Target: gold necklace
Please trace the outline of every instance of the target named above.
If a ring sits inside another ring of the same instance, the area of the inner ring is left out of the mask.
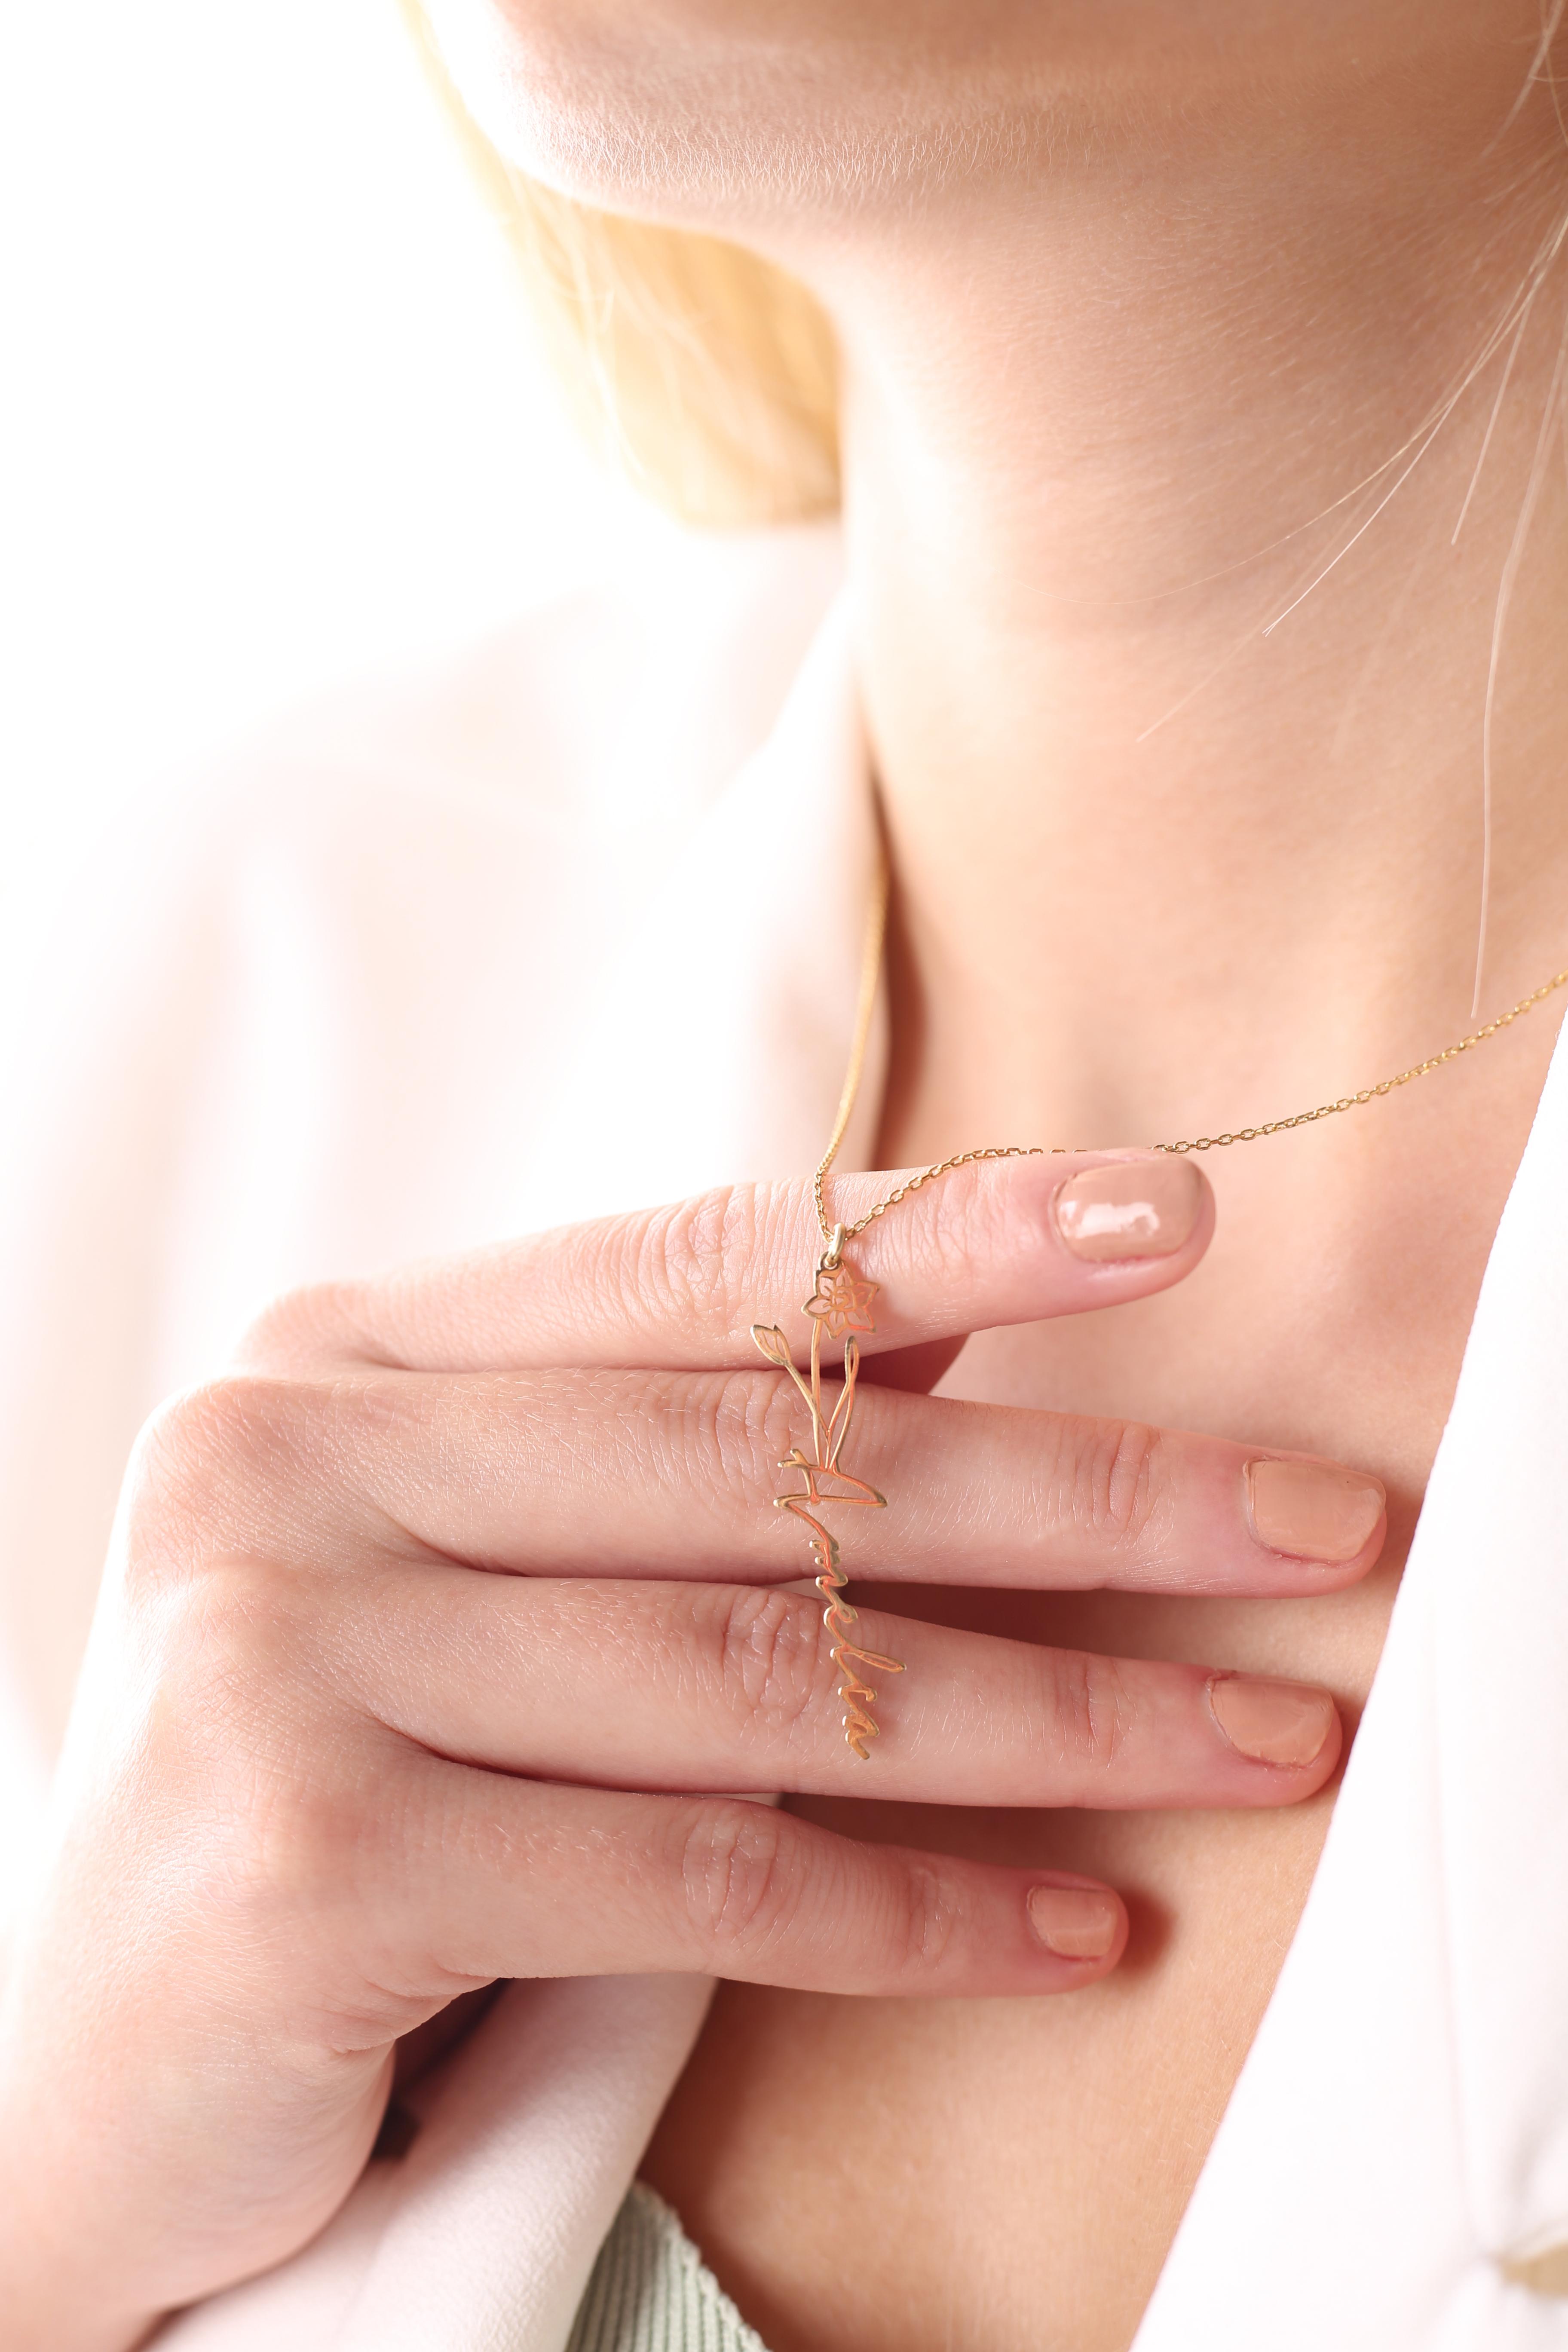
[[[812,1320],[808,1373],[797,1369],[789,1339],[777,1325],[754,1324],[751,1335],[767,1360],[789,1376],[806,1404],[811,1422],[812,1456],[795,1447],[779,1466],[802,1472],[806,1486],[773,1497],[773,1507],[799,1517],[807,1528],[833,1662],[840,1675],[839,1696],[847,1703],[842,1723],[850,1749],[864,1761],[879,1727],[868,1710],[877,1695],[858,1669],[902,1673],[902,1662],[861,1648],[850,1638],[858,1614],[845,1599],[838,1543],[815,1514],[826,1503],[885,1508],[887,1497],[842,1466],[842,1450],[852,1420],[859,1360],[858,1335],[875,1330],[871,1306],[881,1286],[861,1277],[842,1257],[845,1246],[906,1198],[959,1167],[984,1161],[1076,1152],[1091,1147],[1009,1145],[976,1148],[952,1155],[909,1177],[851,1224],[829,1222],[824,1188],[852,1116],[861,1079],[882,964],[889,878],[885,856],[879,863],[865,937],[852,1047],[832,1132],[812,1178],[813,1199],[823,1241],[813,1292],[801,1309]],[[1154,1143],[1152,1151],[1181,1156],[1254,1141],[1363,1107],[1445,1066],[1513,1024],[1568,982],[1565,968],[1490,1022],[1436,1055],[1352,1095],[1277,1119],[1220,1135]],[[845,1341],[841,1391],[829,1412],[824,1412],[820,1359],[824,1331]]]

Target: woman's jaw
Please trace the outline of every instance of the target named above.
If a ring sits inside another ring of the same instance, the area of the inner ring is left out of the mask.
[[[1459,97],[1465,117],[1490,106],[1495,131],[1527,78],[1541,33],[1536,0],[1318,0],[1310,9],[1265,0],[426,0],[426,12],[470,110],[515,166],[581,200],[696,227],[750,236],[866,214],[904,216],[932,196],[948,208],[1024,185],[1103,178],[1108,168],[1268,140],[1283,117],[1342,110],[1346,90],[1394,84],[1408,121]]]

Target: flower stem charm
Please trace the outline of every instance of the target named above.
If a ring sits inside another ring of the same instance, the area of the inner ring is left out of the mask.
[[[848,1638],[858,1614],[842,1596],[847,1580],[840,1566],[839,1544],[816,1515],[826,1504],[841,1503],[872,1508],[886,1507],[886,1497],[842,1466],[841,1454],[853,1413],[859,1355],[857,1334],[875,1329],[870,1309],[879,1286],[861,1278],[842,1259],[844,1227],[838,1225],[816,1269],[816,1288],[802,1310],[812,1318],[809,1381],[795,1365],[786,1336],[777,1326],[752,1325],[752,1335],[763,1356],[792,1379],[811,1413],[813,1456],[794,1447],[779,1466],[802,1472],[806,1485],[774,1497],[774,1508],[793,1513],[805,1523],[818,1571],[815,1581],[826,1602],[823,1622],[832,1640],[831,1657],[840,1675],[839,1696],[847,1703],[843,1724],[847,1744],[860,1760],[868,1760],[868,1743],[880,1729],[868,1709],[877,1694],[857,1669],[902,1673],[902,1662],[865,1650]],[[823,1411],[820,1357],[824,1331],[845,1339],[842,1389],[829,1414]]]

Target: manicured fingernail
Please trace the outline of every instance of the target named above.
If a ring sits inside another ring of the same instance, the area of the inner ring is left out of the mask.
[[[1101,1958],[1112,1947],[1120,1927],[1120,1907],[1112,1896],[1092,1889],[1040,1886],[1030,1890],[1026,1906],[1034,1930],[1047,1948],[1058,1957],[1074,1959]]]
[[[1082,1171],[1064,1182],[1055,1196],[1055,1212],[1059,1233],[1069,1250],[1081,1258],[1100,1262],[1167,1256],[1180,1248],[1191,1235],[1202,1208],[1204,1181],[1196,1166],[1184,1158],[1161,1158],[1105,1163]]]
[[[1331,1734],[1336,1713],[1333,1698],[1325,1690],[1284,1680],[1236,1675],[1215,1676],[1208,1685],[1209,1704],[1219,1728],[1231,1746],[1251,1760],[1283,1766],[1303,1767],[1312,1762],[1321,1753]]]
[[[1247,1464],[1246,1475],[1247,1497],[1253,1530],[1261,1543],[1277,1552],[1329,1563],[1343,1563],[1356,1557],[1374,1532],[1385,1507],[1385,1489],[1375,1477],[1317,1463],[1261,1459]]]

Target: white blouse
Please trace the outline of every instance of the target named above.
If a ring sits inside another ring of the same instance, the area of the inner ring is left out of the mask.
[[[16,1107],[0,1196],[0,1664],[34,1733],[16,1744],[7,1811],[15,1821],[58,1736],[130,1439],[160,1393],[219,1367],[243,1323],[278,1289],[739,1179],[802,1173],[832,1119],[850,1024],[871,852],[870,804],[830,531],[695,541],[655,587],[574,600],[391,707],[340,705],[271,744],[114,865],[41,975],[4,1098]],[[1298,1935],[1142,2328],[1137,2352],[1568,2352],[1568,1046],[1559,1050],[1500,1231],[1385,1649]],[[651,1978],[516,1984],[414,2104],[424,2126],[402,2161],[374,2163],[321,2239],[281,2268],[165,2325],[159,2352],[562,2352],[592,2263],[704,2014],[705,1983]],[[875,1055],[842,1165],[867,1164],[880,1082]]]

